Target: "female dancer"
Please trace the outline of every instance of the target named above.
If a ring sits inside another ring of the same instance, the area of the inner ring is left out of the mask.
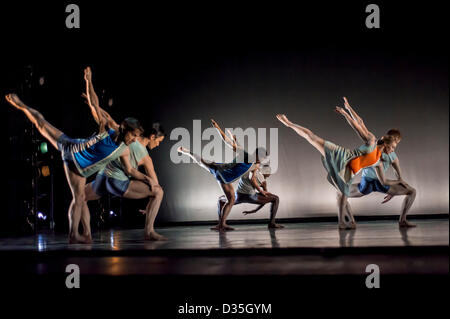
[[[189,156],[199,165],[215,176],[223,191],[227,201],[225,205],[223,205],[219,218],[219,224],[210,229],[215,230],[222,231],[235,230],[226,224],[226,220],[235,202],[235,192],[232,183],[248,172],[253,171],[256,169],[254,164],[260,163],[267,156],[267,152],[265,148],[259,147],[255,152],[255,162],[251,162],[249,159],[249,154],[237,142],[236,136],[232,134],[228,131],[231,137],[227,136],[213,119],[211,119],[211,123],[218,131],[226,145],[233,149],[233,150],[237,155],[232,163],[215,163],[205,160],[200,156],[183,147],[178,147],[178,152],[182,153]]]
[[[150,184],[137,180],[130,180],[129,176],[125,173],[121,161],[118,159],[112,161],[102,170],[97,175],[95,180],[86,186],[86,201],[96,200],[109,193],[115,196],[132,199],[150,198],[146,209],[142,212],[146,214],[145,229],[145,240],[168,240],[165,237],[157,233],[154,228],[154,222],[160,206],[163,196],[163,189],[159,184],[152,160],[146,149],[154,149],[163,141],[165,136],[164,131],[159,125],[159,123],[155,123],[150,131],[137,138],[137,141],[129,145],[131,166],[136,169],[143,164],[147,175],[151,180]],[[90,217],[88,209],[83,209],[82,223],[85,230],[84,235],[90,237]]]
[[[398,180],[386,180],[383,169],[379,165],[381,156],[383,152],[388,154],[395,150],[397,144],[394,138],[389,136],[377,141],[375,137],[366,127],[363,121],[356,113],[344,96],[344,104],[345,110],[337,106],[335,111],[343,115],[349,124],[357,133],[365,143],[365,144],[356,149],[352,150],[346,149],[322,138],[316,135],[310,130],[297,124],[292,123],[284,114],[279,114],[275,117],[286,126],[291,128],[298,134],[305,139],[321,153],[323,164],[328,173],[327,180],[343,195],[338,197],[339,211],[339,229],[351,229],[356,228],[356,223],[351,212],[347,212],[348,216],[344,214],[347,199],[350,194],[350,188],[353,179],[363,168],[374,166],[381,182],[385,185],[396,185],[402,182]]]
[[[99,123],[99,133],[87,139],[72,139],[46,121],[42,114],[22,102],[16,94],[8,94],[5,99],[12,105],[23,112],[27,117],[37,128],[42,135],[56,148],[60,151],[64,162],[64,168],[67,180],[72,192],[73,199],[70,205],[68,214],[69,218],[69,243],[90,243],[91,239],[79,234],[78,228],[85,199],[85,195],[84,190],[87,177],[93,174],[102,168],[110,161],[124,155],[128,145],[135,141],[142,131],[140,124],[136,119],[128,118],[123,121],[120,126],[111,122],[112,119],[104,117],[99,111],[97,111]],[[88,88],[88,97],[91,89],[89,85],[91,75],[88,67],[85,71],[85,77]],[[108,125],[109,130],[105,131]]]

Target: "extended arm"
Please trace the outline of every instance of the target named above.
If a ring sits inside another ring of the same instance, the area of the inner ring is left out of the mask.
[[[349,124],[357,133],[363,141],[367,144],[371,145],[375,143],[376,139],[374,135],[367,129],[362,119],[353,109],[349,104],[346,98],[344,96],[344,101],[345,109],[347,109],[349,113],[347,113],[344,109],[340,107],[336,107],[335,110],[342,115],[343,115]]]
[[[84,71],[84,76],[86,83],[86,98],[92,114],[95,120],[99,126],[99,132],[105,131],[106,119],[103,115],[99,107],[98,98],[93,87],[92,80],[92,73],[90,67],[87,67]]]
[[[94,89],[92,81],[92,74],[91,70],[88,66],[85,70],[86,90],[86,94],[83,94],[83,97],[85,97],[90,108],[94,118],[99,125],[102,122],[109,127],[116,130],[120,127],[105,110],[100,107],[98,97]]]
[[[236,137],[234,136],[228,131],[231,136],[231,138],[224,133],[223,131],[216,122],[212,119],[211,120],[212,126],[215,127],[221,136],[226,145],[230,147],[235,151],[237,151],[238,148],[242,148],[237,144]]]
[[[355,130],[358,135],[366,144],[370,145],[375,144],[376,140],[375,136],[364,127],[363,127],[355,120],[343,109],[340,107],[336,106],[335,111],[339,113],[344,116],[344,117],[352,128]]]

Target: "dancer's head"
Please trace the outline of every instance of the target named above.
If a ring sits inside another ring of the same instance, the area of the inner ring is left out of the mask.
[[[398,129],[392,128],[394,129],[390,129],[386,134],[386,135],[394,137],[394,138],[397,142],[398,144],[401,141],[402,137],[401,133]]]
[[[379,149],[383,152],[387,154],[391,153],[396,150],[394,149],[396,148],[398,143],[396,138],[390,135],[386,135],[379,139],[377,144]]]
[[[119,139],[125,143],[126,145],[130,145],[132,143],[136,141],[137,137],[141,136],[141,135],[144,131],[138,120],[134,118],[129,117],[125,119],[124,119],[121,124],[119,130]]]
[[[164,130],[160,123],[153,123],[151,127],[147,128],[146,129],[143,134],[144,138],[148,139],[147,148],[152,149],[160,145],[160,144],[164,139],[166,135]]]
[[[269,155],[267,149],[263,147],[258,147],[255,151],[253,157],[257,163],[259,163],[263,161]]]

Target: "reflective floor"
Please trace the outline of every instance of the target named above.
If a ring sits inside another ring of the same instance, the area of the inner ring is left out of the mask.
[[[434,220],[421,220],[413,221],[418,227],[407,229],[400,229],[395,221],[379,221],[359,222],[357,230],[347,231],[338,231],[336,223],[286,223],[284,229],[274,230],[268,230],[265,225],[236,225],[234,231],[223,233],[211,231],[209,226],[185,226],[160,228],[156,230],[170,240],[162,242],[148,242],[143,240],[144,234],[143,229],[112,230],[96,232],[93,236],[94,242],[88,245],[68,245],[66,235],[43,234],[18,238],[0,238],[0,251],[23,250],[45,251],[66,250],[100,250],[104,251],[131,250],[154,250],[177,249],[201,250],[208,249],[256,249],[279,248],[315,248],[364,247],[449,246],[449,219],[436,219]]]
[[[284,229],[269,231],[265,225],[237,225],[234,231],[220,234],[210,230],[208,226],[173,227],[159,228],[159,232],[170,239],[164,242],[147,242],[143,240],[143,229],[101,231],[94,234],[94,244],[84,245],[69,245],[65,235],[44,234],[20,238],[0,238],[0,258],[6,262],[0,263],[0,270],[4,273],[25,273],[39,275],[64,274],[65,265],[78,264],[84,274],[114,276],[143,275],[337,275],[365,275],[366,265],[377,264],[385,275],[449,275],[449,219],[415,220],[417,228],[399,229],[395,220],[359,222],[356,231],[338,231],[336,223],[287,223]]]

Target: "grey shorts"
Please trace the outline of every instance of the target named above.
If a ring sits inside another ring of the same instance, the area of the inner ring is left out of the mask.
[[[122,197],[127,190],[131,181],[129,180],[124,181],[108,177],[102,174],[97,174],[96,179],[92,183],[92,187],[96,194],[101,197],[109,193],[115,196]]]

